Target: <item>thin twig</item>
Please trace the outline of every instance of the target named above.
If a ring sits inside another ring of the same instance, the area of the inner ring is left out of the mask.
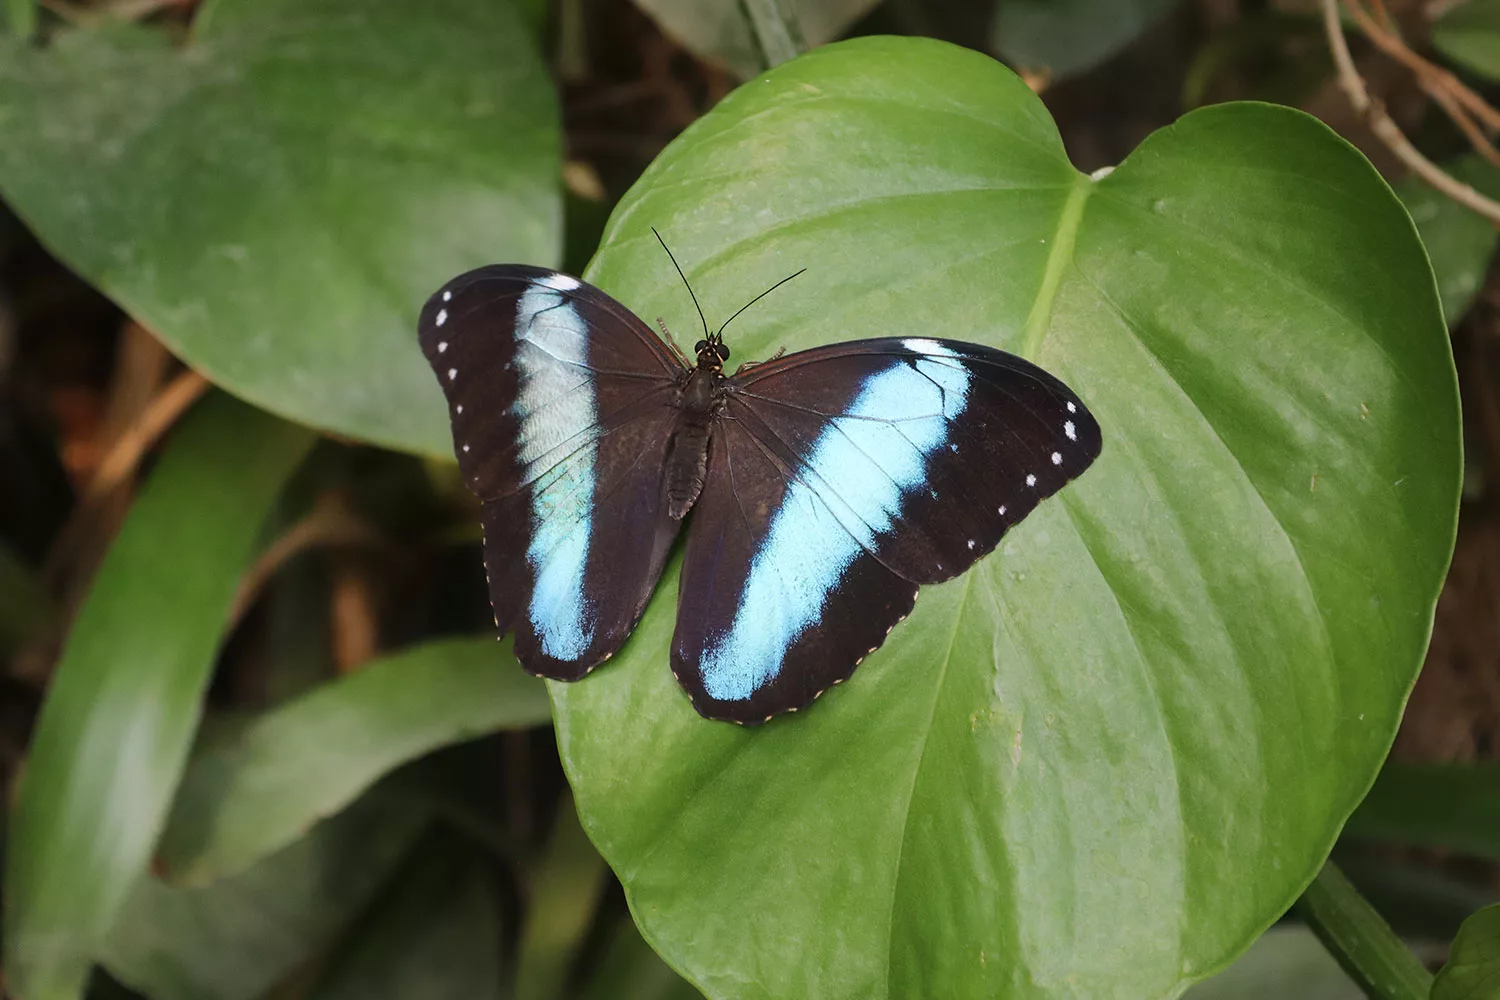
[[[1500,226],[1500,204],[1447,174],[1415,148],[1380,104],[1370,96],[1353,63],[1338,16],[1338,0],[1322,0],[1326,34],[1337,72],[1338,81],[1355,111],[1363,117],[1375,135],[1410,169],[1437,190]]]
[[[379,534],[352,511],[344,498],[334,492],[320,496],[309,513],[278,537],[260,556],[241,580],[229,619],[232,626],[240,620],[269,581],[279,569],[296,556],[310,550],[323,547],[379,544]]]
[[[1376,47],[1412,70],[1429,95],[1435,90],[1446,91],[1493,132],[1500,129],[1500,113],[1452,73],[1426,59],[1410,49],[1398,34],[1377,24],[1356,0],[1344,0],[1344,6],[1364,34]]]

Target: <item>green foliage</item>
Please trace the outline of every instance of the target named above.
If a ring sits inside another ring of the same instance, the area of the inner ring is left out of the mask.
[[[1066,77],[1087,70],[1118,52],[1177,5],[1178,0],[997,0],[992,32],[994,49],[1011,64],[1024,69],[1047,69],[1056,77]]]
[[[1496,247],[1497,233],[1494,224],[1413,176],[1403,180],[1396,189],[1416,224],[1432,263],[1445,316],[1450,326],[1459,322],[1467,312],[1483,283]],[[1446,166],[1446,170],[1456,179],[1491,197],[1500,197],[1500,171],[1477,155],[1470,155]]]
[[[222,626],[265,519],[285,482],[313,442],[312,434],[221,395],[201,402],[176,435],[109,554],[69,637],[39,721],[7,843],[4,958],[8,987],[27,1000],[52,1000],[78,994],[99,945],[147,864],[198,723],[201,696],[216,658]]]
[[[1500,79],[1500,3],[1495,0],[1467,0],[1447,10],[1431,27],[1431,41],[1435,48],[1453,62],[1490,80]]]
[[[1359,837],[1457,851],[1480,857],[1500,858],[1500,765],[1407,765],[1392,763],[1385,766],[1369,794],[1351,818],[1347,832]]]
[[[189,44],[174,48],[158,30],[129,25],[65,32],[44,50],[0,37],[0,193],[58,255],[157,333],[181,356],[227,389],[274,412],[325,429],[410,450],[447,455],[450,439],[441,398],[410,335],[420,304],[441,282],[462,270],[502,258],[554,264],[561,258],[558,107],[528,29],[507,0],[402,0],[372,5],[361,0],[219,0],[199,16]]]
[[[514,661],[491,637],[431,642],[372,662],[355,674],[323,685],[296,701],[264,715],[194,758],[185,774],[159,848],[159,864],[173,879],[199,884],[232,874],[264,855],[294,841],[316,821],[336,813],[387,771],[434,749],[503,729],[537,726],[550,722],[550,707],[541,682],[511,667]]]
[[[1226,964],[1299,894],[1383,759],[1425,647],[1436,594],[1451,552],[1459,478],[1458,415],[1452,361],[1424,253],[1405,211],[1364,159],[1317,121],[1281,108],[1243,104],[1203,109],[1150,138],[1109,176],[1092,180],[1072,169],[1042,104],[1012,74],[985,58],[931,41],[874,39],[827,46],[733,93],[660,156],[618,208],[588,276],[640,312],[690,332],[696,318],[647,227],[661,228],[713,318],[806,264],[810,275],[757,306],[733,335],[736,354],[750,359],[858,336],[940,335],[976,340],[1021,353],[1065,378],[1101,419],[1105,452],[1089,473],[1009,535],[998,551],[958,581],[924,590],[914,613],[847,683],[801,716],[749,731],[701,722],[665,670],[675,602],[674,566],[623,654],[584,684],[554,686],[560,744],[585,825],[623,882],[646,938],[712,997],[982,995],[1025,981],[1032,996],[1161,996]]]
[[[721,63],[741,78],[748,78],[764,68],[763,56],[746,12],[740,2],[727,3],[722,0],[638,0],[638,5],[655,19],[665,31],[699,56]],[[786,4],[803,39],[810,45],[822,44],[838,37],[861,16],[875,6],[876,0],[777,0]]]
[[[113,976],[153,1000],[253,1000],[295,972],[316,950],[328,947],[356,921],[411,852],[431,820],[428,812],[371,798],[314,827],[307,836],[232,877],[204,887],[171,887],[151,878],[140,878],[105,945],[100,959]]]
[[[1439,308],[1462,317],[1495,250],[1494,228],[1422,187],[1400,186],[1410,216],[1366,161],[1318,122],[1289,109],[1244,103],[1205,108],[1150,136],[1113,172],[1078,173],[1040,99],[991,59],[937,42],[882,37],[827,47],[783,66],[730,95],[655,160],[612,215],[588,277],[691,342],[697,315],[649,230],[662,229],[714,320],[804,265],[810,272],[739,319],[730,333],[737,361],[862,336],[944,336],[985,342],[1035,359],[1076,387],[1105,428],[1103,457],[963,578],[933,589],[850,681],[802,715],[747,731],[697,718],[667,671],[677,566],[622,654],[583,684],[552,686],[561,756],[578,799],[513,787],[549,715],[548,691],[488,637],[419,641],[330,680],[323,580],[304,563],[281,574],[265,601],[268,711],[213,722],[189,759],[232,597],[273,513],[300,516],[283,489],[313,435],[215,394],[171,438],[94,585],[51,683],[7,836],[4,977],[19,1000],[76,1000],[94,962],[149,1000],[245,1000],[268,996],[679,1000],[778,997],[1130,997],[1347,996],[1352,979],[1389,998],[1424,996],[1428,977],[1373,908],[1322,860],[1379,769],[1422,656],[1453,539],[1460,464],[1457,386]],[[349,437],[447,457],[450,434],[410,328],[423,297],[450,275],[482,262],[587,260],[606,209],[577,198],[562,219],[558,101],[538,52],[559,10],[539,1],[208,0],[183,41],[171,21],[35,32],[35,4],[6,0],[0,48],[0,192],[45,244],[217,382],[261,407]],[[1496,855],[1493,770],[1386,767],[1348,826],[1354,835]],[[1174,7],[1170,0],[998,0],[992,42],[1012,62],[1068,76],[1108,58]],[[641,6],[695,51],[748,76],[761,59],[740,4],[641,0]],[[1185,89],[1197,99],[1316,25],[1278,16],[1200,56]],[[1466,923],[1433,997],[1492,997],[1494,909]],[[30,643],[52,607],[0,543],[0,644]],[[1446,15],[1433,41],[1483,73],[1494,4],[1477,0]],[[870,0],[768,0],[762,16],[790,7],[811,42],[834,37],[871,9]],[[1306,888],[1302,909],[1348,976],[1300,930],[1276,928],[1218,977]],[[472,627],[464,601],[442,591],[443,625],[404,616],[391,636]],[[1495,171],[1470,159],[1454,172],[1488,191]],[[639,932],[610,893],[606,858],[623,883]],[[1289,67],[1288,92],[1320,73]],[[462,592],[480,603],[477,559]],[[458,484],[440,470],[423,497]]]
[[[308,997],[312,1000],[495,1000],[507,997],[497,942],[502,934],[500,906],[492,876],[471,845],[434,839],[409,863]]]
[[[1466,920],[1453,943],[1448,961],[1436,978],[1431,994],[1432,1000],[1493,1000],[1500,997],[1500,904],[1481,909]]]

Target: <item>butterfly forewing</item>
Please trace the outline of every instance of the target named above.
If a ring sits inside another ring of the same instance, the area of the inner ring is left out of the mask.
[[[660,487],[665,454],[676,420],[676,381],[683,369],[665,345],[633,315],[601,292],[566,275],[538,268],[495,265],[460,276],[432,297],[422,311],[418,338],[449,400],[457,458],[466,483],[482,502],[486,565],[496,622],[502,631],[515,630],[517,656],[532,673],[560,679],[578,679],[620,647],[641,615],[680,523],[667,516]]]
[[[994,548],[1007,529],[1090,464],[1100,451],[1099,429],[1075,395],[1054,377],[1017,357],[979,345],[924,339],[881,339],[823,347],[746,369],[732,378],[710,451],[708,481],[688,540],[673,667],[701,712],[712,717],[748,722],[800,707],[852,670],[912,608],[916,584],[949,580]]]

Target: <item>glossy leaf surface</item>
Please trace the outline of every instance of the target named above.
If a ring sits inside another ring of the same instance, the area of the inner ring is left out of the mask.
[[[13,817],[6,861],[5,966],[8,989],[28,1000],[60,1000],[80,994],[96,950],[146,866],[199,723],[201,700],[241,574],[255,551],[261,526],[289,476],[312,444],[314,435],[217,393],[199,404],[178,428],[97,574],[48,690]]]
[[[497,730],[547,724],[551,711],[541,682],[523,673],[505,646],[485,637],[436,641],[381,658],[349,676],[331,682],[255,720],[230,739],[208,747],[190,762],[159,849],[160,866],[174,879],[195,884],[223,877],[296,839],[315,822],[338,811],[387,771],[434,749]]]
[[[58,256],[129,311],[214,382],[274,412],[351,436],[440,455],[451,452],[446,410],[412,340],[417,310],[430,291],[453,274],[500,258],[554,263],[559,254],[558,110],[531,33],[508,0],[395,0],[372,5],[356,0],[220,0],[201,9],[188,44],[175,48],[160,31],[129,25],[64,33],[44,50],[0,38],[0,194]]]
[[[1104,453],[1088,473],[1038,510],[965,577],[921,592],[915,612],[847,682],[803,713],[750,731],[698,719],[666,669],[676,600],[675,563],[623,653],[583,683],[552,686],[559,740],[586,829],[623,882],[645,937],[709,997],[1166,996],[1226,965],[1298,896],[1376,773],[1421,660],[1453,537],[1459,482],[1459,427],[1454,370],[1430,270],[1408,215],[1366,160],[1316,120],[1268,105],[1223,105],[1195,112],[1150,139],[1099,181],[1073,170],[1042,104],[1012,73],[985,57],[932,41],[868,39],[825,47],[744,86],[669,146],[617,209],[588,277],[646,317],[662,316],[690,345],[698,318],[649,227],[661,229],[714,321],[801,266],[810,271],[739,318],[726,336],[738,361],[863,336],[951,336],[1007,348],[1045,366],[1078,391],[1104,427]]]

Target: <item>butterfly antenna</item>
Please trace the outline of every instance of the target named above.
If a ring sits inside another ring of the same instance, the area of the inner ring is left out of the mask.
[[[771,292],[805,272],[808,268],[804,268],[781,280],[758,295],[732,315],[719,329],[715,337],[721,340],[723,331],[735,318]]]
[[[667,246],[657,230],[652,226],[652,231],[667,253],[687,288],[700,316],[705,335],[705,340],[709,338],[707,323],[702,310],[691,287],[675,257]]]

